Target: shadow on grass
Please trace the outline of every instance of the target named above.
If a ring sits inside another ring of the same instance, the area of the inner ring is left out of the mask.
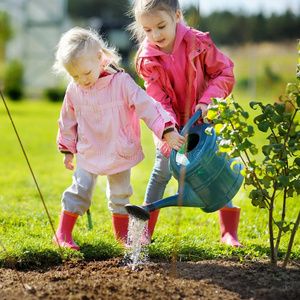
[[[47,269],[47,268],[63,264],[66,261],[76,261],[78,258],[86,261],[99,261],[108,260],[112,258],[120,258],[124,257],[124,249],[116,242],[98,240],[95,244],[85,242],[80,244],[80,251],[62,248],[63,256],[57,246],[51,245],[51,248],[43,247],[35,247],[23,249],[13,256],[0,259],[0,267],[5,268],[14,268],[14,265],[19,270]],[[270,248],[259,245],[245,245],[245,248],[237,248],[228,246],[218,243],[212,243],[211,245],[187,244],[179,245],[175,248],[173,243],[169,243],[169,247],[166,247],[166,242],[163,246],[159,241],[153,241],[147,248],[148,256],[150,260],[165,261],[169,262],[175,259],[176,261],[181,262],[189,261],[194,262],[209,260],[223,259],[234,260],[240,262],[251,260],[261,260],[270,261]],[[279,260],[284,258],[285,252],[281,250],[278,255]],[[300,259],[299,257],[293,257],[294,260]]]
[[[94,260],[98,261],[107,260],[114,257],[120,257],[124,255],[122,247],[114,244],[100,241],[97,245],[93,245],[88,243],[79,244],[81,248],[80,251],[65,248],[61,248],[63,253],[62,255],[58,246],[52,246],[57,248],[52,249],[48,248],[43,248],[42,250],[37,248],[25,249],[21,253],[14,256],[5,257],[2,259],[0,259],[0,268],[8,268],[26,271],[26,270],[47,269],[47,268],[63,264],[65,260],[66,261],[81,259],[88,261],[92,261]]]

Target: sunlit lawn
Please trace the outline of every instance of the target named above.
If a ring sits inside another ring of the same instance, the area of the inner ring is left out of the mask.
[[[10,256],[14,257],[18,265],[52,263],[61,261],[59,249],[51,243],[53,233],[47,215],[15,133],[1,101],[0,106],[0,134],[1,138],[0,157],[0,239]],[[153,238],[154,242],[149,247],[149,257],[170,258],[176,249],[179,259],[203,259],[221,257],[258,258],[266,258],[269,254],[267,211],[253,207],[248,197],[248,192],[242,188],[234,199],[234,204],[242,208],[239,229],[239,238],[246,248],[238,250],[219,244],[220,231],[217,213],[206,214],[198,208],[183,208],[171,207],[162,209]],[[11,114],[52,220],[56,230],[61,207],[61,193],[70,185],[72,173],[64,168],[61,155],[57,150],[56,144],[57,124],[61,104],[48,102],[44,100],[25,100],[19,103],[7,101]],[[105,259],[110,257],[123,255],[123,250],[114,240],[110,214],[107,207],[107,200],[105,195],[106,177],[99,177],[98,185],[95,191],[91,208],[94,230],[88,230],[86,215],[79,218],[74,230],[75,241],[82,247],[81,252],[65,251],[67,256],[80,257],[87,259]],[[134,192],[131,202],[135,204],[141,204],[154,161],[155,150],[150,130],[142,123],[142,142],[146,159],[132,170],[132,181]],[[240,88],[234,91],[236,101],[242,104],[250,112],[247,103],[251,100],[246,90]],[[174,195],[177,189],[177,183],[173,178],[166,191],[165,196]],[[298,207],[298,199],[293,199],[289,205],[288,217],[295,218],[294,207]],[[300,240],[296,238],[292,258],[300,259]],[[8,264],[6,254],[0,244],[0,266]],[[265,136],[258,136],[255,141],[259,148],[264,142]],[[286,250],[288,238],[284,236],[281,249]],[[275,96],[273,91],[270,95],[272,102]],[[259,90],[266,95],[267,91]]]

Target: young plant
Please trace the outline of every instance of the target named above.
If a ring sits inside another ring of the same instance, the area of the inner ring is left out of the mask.
[[[271,258],[271,263],[276,265],[278,260],[278,253],[281,239],[284,234],[290,232],[290,237],[288,247],[283,264],[283,269],[287,265],[296,233],[300,222],[300,211],[299,206],[289,208],[288,201],[294,197],[298,197],[300,193],[300,135],[298,117],[300,102],[300,86],[299,82],[287,84],[286,95],[280,96],[280,103],[266,104],[259,102],[251,102],[250,107],[254,110],[259,109],[260,113],[253,119],[253,123],[248,122],[249,115],[234,99],[232,95],[225,99],[219,99],[215,98],[210,106],[207,118],[211,120],[216,133],[220,137],[218,141],[219,151],[225,152],[231,157],[239,157],[244,166],[243,173],[245,179],[244,184],[251,187],[249,196],[254,206],[268,210],[268,221]],[[251,142],[251,138],[258,134],[266,134],[265,142],[260,152],[255,144]],[[292,222],[287,221],[289,213],[297,211],[296,219]],[[300,80],[300,64],[297,64],[297,79]],[[300,55],[300,42],[298,51]]]

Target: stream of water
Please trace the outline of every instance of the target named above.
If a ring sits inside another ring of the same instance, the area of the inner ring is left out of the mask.
[[[129,214],[129,223],[128,232],[127,247],[125,251],[125,260],[128,261],[128,265],[131,266],[132,270],[135,270],[136,266],[142,264],[146,264],[148,260],[148,253],[147,248],[145,243],[145,237],[148,233],[148,227],[147,225],[148,221],[144,221]]]

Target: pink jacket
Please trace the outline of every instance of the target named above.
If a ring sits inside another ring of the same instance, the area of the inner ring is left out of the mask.
[[[147,93],[156,100],[160,102],[166,111],[176,120],[178,128],[185,124],[182,119],[188,120],[193,115],[195,107],[198,103],[211,103],[211,98],[215,97],[224,98],[231,93],[235,83],[233,71],[233,62],[216,48],[208,34],[190,28],[179,22],[177,26],[176,37],[172,54],[166,54],[158,50],[156,46],[147,40],[139,56],[137,65],[139,73],[144,80]],[[170,149],[166,143],[155,138],[155,144],[167,157],[170,153]],[[178,86],[176,94],[166,71],[169,67],[174,73],[174,84]],[[182,102],[186,102],[187,109],[184,117],[179,109],[184,104]],[[180,70],[185,70],[181,73],[180,74]]]
[[[142,89],[133,80],[127,73],[122,72],[99,78],[97,82],[89,89],[83,89],[72,81],[68,86],[61,111],[57,141],[60,149],[67,149],[71,152],[76,154],[76,160],[78,165],[82,168],[94,174],[101,175],[108,175],[123,171],[132,167],[140,162],[144,157],[140,137],[140,122],[139,118],[142,119],[158,138],[161,138],[165,127],[165,123],[174,122],[170,116],[164,111],[160,103],[155,101]]]

